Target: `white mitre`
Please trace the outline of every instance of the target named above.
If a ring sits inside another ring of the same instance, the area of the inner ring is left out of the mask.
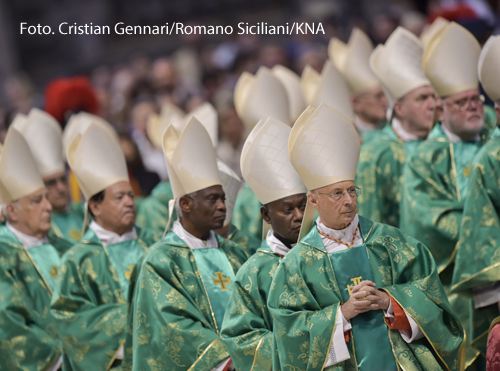
[[[221,185],[221,181],[218,170],[214,149],[208,133],[194,116],[185,127],[183,131],[179,133],[172,125],[168,126],[163,136],[163,149],[166,160],[168,172],[174,198],[177,199],[185,195],[216,185]]]
[[[216,159],[223,190],[225,194],[226,217],[224,223],[224,227],[231,223],[233,213],[235,204],[240,188],[241,184],[241,180],[236,173],[227,166],[224,162],[219,159]]]
[[[274,76],[278,78],[283,85],[286,91],[288,97],[290,113],[290,118],[293,123],[296,120],[307,106],[306,102],[301,89],[300,77],[296,73],[289,69],[281,65],[275,65],[271,70]]]
[[[291,163],[305,184],[308,190],[315,190],[339,182],[350,180],[354,181],[360,153],[360,138],[352,122],[340,112],[325,104],[321,104],[318,108],[308,107],[297,121],[291,131],[288,145],[289,157]]]
[[[58,122],[49,114],[34,107],[25,119],[16,119],[12,124],[23,136],[28,144],[39,171],[42,177],[50,176],[65,171],[64,156],[62,145],[62,130]]]
[[[441,17],[437,17],[434,21],[420,36],[420,40],[424,48],[426,47],[428,43],[432,40],[436,33],[440,32],[443,27],[447,26],[447,25],[451,22]]]
[[[6,136],[3,148],[0,155],[0,202],[3,204],[18,200],[39,190],[45,188],[45,186],[35,161],[28,145],[22,134],[11,125]],[[26,116],[18,114],[14,120],[25,120]]]
[[[288,139],[292,129],[287,125],[273,118],[269,118],[259,122],[249,135],[242,150],[241,161],[241,168],[243,177],[263,205],[295,194],[306,193],[307,189],[292,165],[288,157]]]
[[[208,133],[212,142],[213,148],[217,147],[218,143],[218,114],[215,108],[209,103],[205,102],[191,111],[191,112],[186,115],[184,119],[184,126],[194,117],[202,124]]]
[[[129,182],[128,172],[125,157],[116,139],[106,130],[96,123],[92,122],[83,133],[77,133],[76,135],[68,146],[66,154],[69,166],[75,175],[82,193],[87,201],[96,194],[117,183],[122,181]]]
[[[63,132],[62,140],[63,144],[63,153],[66,154],[68,147],[75,137],[76,135],[84,133],[92,123],[96,124],[103,130],[107,132],[118,144],[119,142],[118,134],[112,125],[102,118],[86,112],[80,112],[71,116]]]
[[[266,67],[260,67],[255,76],[247,72],[243,73],[238,80],[234,92],[234,102],[236,111],[238,115],[250,130],[257,124],[259,120],[269,117],[274,117],[287,124],[291,123],[289,102],[287,92],[285,88],[278,78]]]
[[[478,67],[478,76],[485,91],[494,102],[500,102],[500,36],[496,35],[490,37],[484,45],[479,58]]]
[[[463,27],[454,22],[450,22],[449,24],[441,28],[426,45],[423,57],[423,68],[427,77],[440,97],[446,97],[455,94],[478,88],[478,79],[477,72],[479,55],[481,51],[480,45],[473,35]]]
[[[346,45],[339,40],[334,38],[330,41],[328,49],[329,58],[345,79],[352,93],[357,94],[361,94],[379,86],[379,81],[371,69],[369,63],[369,59],[374,48],[370,39],[363,31],[358,28],[354,28]]]
[[[318,106],[323,103],[330,105],[339,111],[352,121],[354,117],[354,112],[352,107],[349,89],[346,82],[341,74],[330,61],[327,60],[320,75],[310,66],[306,66],[301,77],[301,84],[303,93],[307,103],[311,106]]]
[[[148,116],[146,131],[148,137],[152,144],[157,148],[162,149],[162,141],[163,135],[168,125],[173,125],[178,131],[182,131],[184,124],[184,112],[176,106],[170,103],[165,103],[161,109],[160,115],[153,113]]]
[[[422,68],[423,46],[417,37],[412,33],[402,27],[398,27],[390,36],[384,45],[379,45],[371,55],[370,62],[373,71],[380,81],[388,99],[392,106],[396,100],[404,97],[408,93],[417,88],[431,85]]]

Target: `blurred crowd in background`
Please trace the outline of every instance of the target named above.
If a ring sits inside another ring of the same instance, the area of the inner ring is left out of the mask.
[[[233,90],[238,77],[245,71],[255,73],[260,66],[272,67],[281,64],[300,74],[307,64],[320,71],[328,57],[327,46],[332,36],[346,40],[354,26],[367,32],[375,45],[383,43],[398,25],[402,25],[418,36],[430,21],[439,16],[462,23],[482,42],[499,30],[500,0],[433,0],[425,1],[369,0],[303,1],[236,2],[241,7],[217,15],[217,11],[207,12],[211,19],[204,19],[201,8],[193,12],[199,15],[198,21],[193,19],[185,8],[179,19],[186,24],[227,24],[240,21],[268,22],[276,25],[295,21],[322,22],[325,34],[301,34],[289,36],[250,35],[210,36],[206,35],[160,36],[125,36],[118,38],[111,36],[39,36],[50,50],[64,49],[66,53],[54,54],[52,59],[43,54],[38,62],[37,45],[29,52],[37,37],[18,34],[19,5],[0,3],[4,20],[9,17],[9,31],[0,38],[0,50],[11,52],[14,58],[0,57],[1,96],[0,101],[0,139],[2,143],[8,127],[17,112],[27,114],[32,107],[42,108],[51,114],[64,126],[71,113],[83,110],[102,116],[117,129],[130,171],[139,182],[138,195],[147,196],[158,182],[168,177],[162,151],[151,144],[146,131],[149,114],[159,113],[165,102],[171,102],[187,113],[207,100],[217,109],[219,122],[219,142],[216,154],[240,176],[239,157],[247,132],[233,105]],[[88,13],[80,23],[99,20],[101,25],[123,20],[109,15],[111,9],[120,8],[120,1],[108,1],[99,5],[93,4],[95,12]],[[157,15],[157,25],[172,19],[172,13],[166,12],[163,18],[158,15],[168,10],[169,0],[161,6],[150,0],[143,12]],[[48,8],[58,5],[69,6],[76,2],[49,2]],[[214,9],[224,9],[225,2],[211,1]],[[40,19],[31,13],[32,19]],[[171,8],[180,11],[179,6]],[[103,14],[98,12],[107,9]]]

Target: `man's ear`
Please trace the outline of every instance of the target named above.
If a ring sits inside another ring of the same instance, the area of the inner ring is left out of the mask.
[[[12,203],[8,203],[7,205],[6,203],[6,212],[10,220],[14,221],[12,222],[16,222],[20,219],[19,218],[17,211],[18,211],[16,206]]]
[[[100,216],[100,210],[99,203],[95,202],[97,201],[90,200],[88,203],[88,207],[94,216],[94,217],[98,216],[96,217]]]
[[[497,118],[496,123],[497,121],[497,125],[500,124],[500,107],[499,102],[496,102],[494,106],[494,108],[496,112]]]
[[[263,219],[267,224],[271,225],[271,219],[269,214],[269,210],[268,207],[263,205],[260,209],[261,215]]]
[[[317,195],[311,192],[309,192],[308,196],[307,194],[308,201],[311,205],[312,206],[316,209],[318,209]]]
[[[192,210],[193,204],[193,200],[189,197],[182,196],[179,200],[179,205],[182,212],[182,214],[190,213]]]
[[[435,113],[435,117],[436,117],[438,121],[442,122],[444,113],[444,103],[442,99],[438,98],[436,102]]]
[[[359,103],[360,103],[360,99],[357,95],[353,94],[352,93],[351,98],[352,106],[354,111],[358,111]]]

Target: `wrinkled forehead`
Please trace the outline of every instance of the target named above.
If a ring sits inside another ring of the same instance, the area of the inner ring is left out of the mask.
[[[316,189],[314,192],[323,193],[330,193],[336,190],[346,190],[355,185],[354,181],[350,180],[346,180],[348,181],[345,181],[334,183],[324,187]]]

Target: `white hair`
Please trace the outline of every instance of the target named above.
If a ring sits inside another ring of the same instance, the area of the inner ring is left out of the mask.
[[[18,200],[7,203],[1,204],[1,212],[3,217],[7,222],[9,219],[7,209],[7,205],[10,204],[11,204],[15,206],[19,209],[21,208],[18,202],[20,200]]]

